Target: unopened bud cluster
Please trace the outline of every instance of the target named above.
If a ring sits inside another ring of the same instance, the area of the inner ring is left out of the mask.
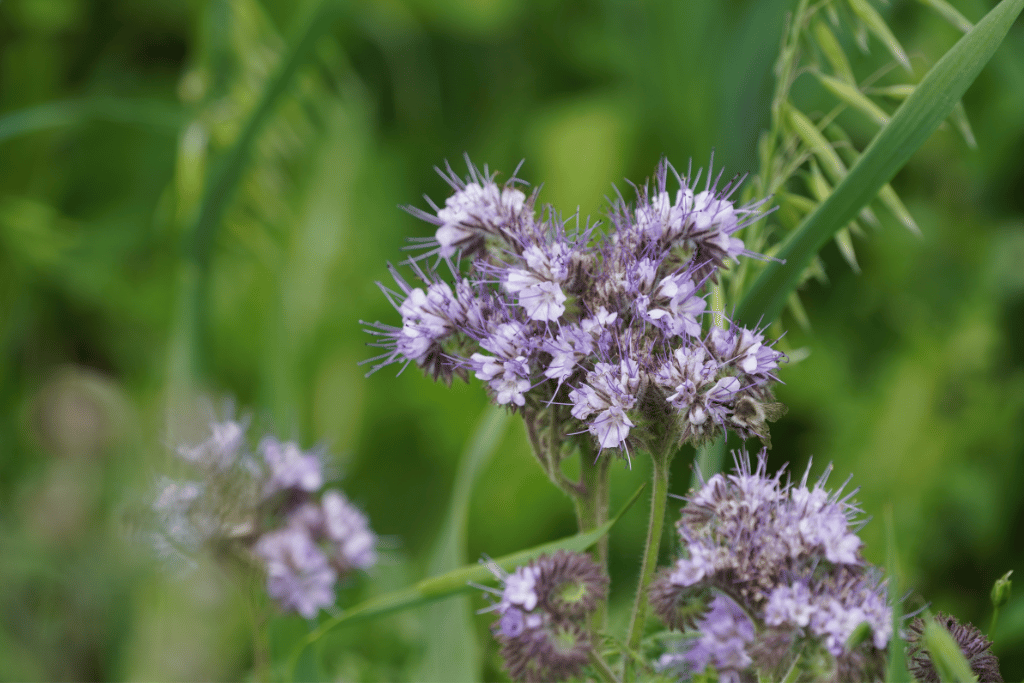
[[[768,438],[766,421],[775,418],[777,409],[770,388],[782,356],[760,332],[733,325],[727,329],[710,325],[706,290],[727,260],[753,255],[735,233],[761,216],[762,201],[737,207],[730,198],[739,183],[718,187],[719,178],[681,177],[663,159],[651,184],[638,188],[634,207],[619,196],[611,206],[608,226],[564,222],[552,207],[536,211],[537,191],[527,197],[516,177],[499,187],[493,175],[470,166],[470,177],[464,182],[448,167],[442,174],[455,193],[431,212],[408,207],[409,212],[437,226],[434,237],[416,243],[423,251],[408,262],[417,283],[411,284],[391,266],[397,289],[380,286],[403,318],[399,327],[373,322],[369,329],[385,352],[374,359],[371,372],[393,363],[416,364],[437,379],[468,378],[470,374],[487,383],[491,397],[498,404],[535,412],[553,404],[571,407],[567,432],[590,431],[599,447],[627,449],[631,442],[644,445],[650,429],[681,442],[700,443],[730,428],[745,438]],[[668,174],[678,180],[678,190],[669,194]],[[442,277],[435,267],[445,263],[451,278]]]
[[[335,603],[335,586],[340,578],[358,569],[367,569],[376,562],[376,539],[364,514],[352,505],[338,489],[323,490],[322,460],[318,453],[304,452],[297,444],[266,436],[251,453],[246,440],[247,424],[243,421],[211,422],[211,435],[199,445],[178,447],[177,454],[191,470],[192,478],[181,480],[162,478],[153,508],[162,527],[156,537],[158,549],[184,556],[208,548],[218,549],[255,562],[266,575],[267,594],[283,608],[310,618]]]
[[[766,453],[762,451],[753,470],[745,453],[737,454],[736,470],[730,475],[716,474],[688,497],[677,527],[684,554],[670,569],[663,571],[651,586],[652,607],[671,628],[695,628],[702,637],[662,659],[662,667],[674,670],[686,679],[712,665],[722,680],[738,680],[756,671],[770,679],[782,678],[799,655],[802,662],[816,662],[814,675],[841,680],[873,680],[882,674],[886,647],[893,633],[891,609],[878,571],[865,563],[860,554],[861,541],[857,535],[859,510],[841,490],[831,492],[825,489],[828,472],[809,487],[806,472],[798,485],[782,481],[782,471],[770,477],[766,474]],[[868,638],[850,638],[866,622]]]
[[[495,637],[501,643],[501,655],[512,678],[518,681],[542,681],[563,680],[578,676],[587,662],[591,644],[586,618],[606,596],[608,579],[596,563],[587,555],[560,549],[552,555],[543,555],[508,574],[492,563],[491,570],[503,585],[502,590],[488,589],[498,601],[485,611],[495,611],[499,617],[493,628]]]

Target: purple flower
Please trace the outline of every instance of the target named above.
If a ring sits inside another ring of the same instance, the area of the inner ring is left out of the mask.
[[[269,595],[280,604],[282,608],[295,611],[308,619],[314,618],[320,609],[333,605],[335,600],[334,585],[338,575],[330,565],[327,557],[317,546],[303,528],[290,526],[264,535],[256,544],[255,552],[265,562],[267,574],[267,590]]]
[[[272,436],[266,436],[259,445],[269,472],[269,478],[266,484],[266,495],[273,495],[281,491],[292,489],[309,492],[318,490],[323,482],[321,461],[317,455],[304,453],[295,442],[281,442]]]
[[[194,446],[183,445],[178,447],[177,452],[179,457],[200,467],[222,470],[226,470],[236,463],[244,454],[244,443],[245,433],[248,427],[248,417],[239,421],[227,420],[210,422],[210,435],[206,441]]]
[[[798,638],[814,639],[843,667],[860,672],[862,666],[874,665],[893,634],[885,584],[878,579],[878,572],[863,561],[859,554],[861,542],[854,530],[859,510],[840,489],[836,492],[824,489],[831,467],[812,487],[807,484],[810,465],[798,485],[782,480],[782,471],[768,477],[765,451],[761,452],[753,469],[745,454],[734,454],[737,466],[731,475],[714,475],[689,496],[677,527],[685,553],[670,570],[662,572],[651,587],[653,609],[672,627],[687,625],[686,601],[698,601],[710,589],[733,596],[757,625],[769,630],[755,650],[765,658],[758,666],[777,666],[782,659],[777,649]],[[704,636],[689,661],[700,671],[711,659],[708,623],[700,622],[698,628]],[[871,639],[856,652],[846,650],[851,634],[865,621],[871,629]]]
[[[509,573],[491,561],[488,565],[492,573],[503,585],[501,589],[479,586],[498,601],[481,611],[496,611],[499,617],[492,627],[495,636],[501,644],[501,654],[509,673],[515,680],[528,681],[557,680],[578,676],[587,660],[591,642],[583,621],[606,595],[608,579],[590,557],[581,553],[561,550],[549,555],[543,555]]]
[[[749,667],[753,662],[746,649],[755,637],[754,625],[740,607],[729,598],[719,595],[711,601],[709,610],[697,624],[701,637],[685,644],[682,652],[665,654],[659,661],[657,667],[661,671],[671,671],[687,679],[694,674],[703,673],[709,665],[716,669],[719,681],[741,681],[739,674]]]
[[[553,208],[535,214],[536,192],[529,197],[517,188],[518,178],[499,186],[486,166],[482,172],[470,164],[468,178],[460,180],[447,165],[441,173],[454,192],[440,209],[409,211],[436,226],[434,237],[417,240],[426,252],[407,262],[423,287],[410,285],[392,268],[398,291],[382,288],[402,317],[400,328],[378,322],[368,326],[385,352],[371,360],[374,371],[391,363],[413,363],[449,383],[454,375],[485,381],[493,402],[520,410],[526,420],[536,420],[570,402],[572,422],[562,433],[589,432],[600,449],[615,448],[627,454],[629,445],[664,439],[663,426],[680,442],[701,443],[731,428],[745,438],[756,436],[768,443],[767,423],[777,415],[770,388],[781,354],[773,350],[761,332],[734,326],[728,331],[708,331],[707,285],[727,259],[749,254],[735,233],[758,218],[763,201],[738,207],[730,198],[738,185],[734,180],[719,189],[719,178],[682,177],[663,160],[652,182],[638,188],[634,207],[619,196],[610,207],[608,229],[563,220]],[[456,285],[447,285],[435,269],[444,262]],[[668,187],[669,171],[678,183],[678,192]],[[438,255],[432,267],[423,256]]]
[[[349,502],[342,493],[336,490],[328,490],[322,495],[321,500],[324,535],[334,546],[336,556],[344,566],[366,569],[374,565],[377,559],[375,548],[377,543],[377,536],[370,530],[366,516]]]
[[[633,424],[625,412],[634,406],[639,382],[638,366],[634,362],[623,360],[617,366],[607,363],[597,363],[592,372],[588,373],[587,382],[578,389],[572,391],[569,396],[574,405],[571,414],[578,419],[583,419],[593,414],[597,415],[590,421],[588,429],[597,438],[599,445],[603,448],[617,447],[626,439]]]

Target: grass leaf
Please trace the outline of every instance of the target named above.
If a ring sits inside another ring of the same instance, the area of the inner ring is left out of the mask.
[[[477,477],[487,464],[504,436],[509,420],[509,414],[503,409],[496,406],[488,406],[461,457],[445,524],[433,549],[428,568],[430,575],[440,575],[464,565],[467,561],[466,541],[469,503]],[[425,612],[426,651],[417,676],[418,680],[477,681],[481,674],[480,659],[468,595],[456,599],[431,605]]]
[[[902,622],[902,607],[901,596],[903,576],[899,561],[893,509],[891,504],[887,504],[883,512],[886,538],[886,572],[888,587],[893,613],[893,634],[889,641],[886,679],[887,683],[903,683],[914,680],[907,669],[906,644],[900,633]]]
[[[322,623],[299,642],[290,656],[291,671],[307,647],[318,640],[326,633],[339,626],[404,610],[474,590],[469,582],[479,583],[493,581],[493,577],[487,565],[475,563],[442,574],[424,579],[409,587],[367,600]],[[541,555],[563,549],[583,552],[603,537],[632,505],[638,500],[646,485],[641,485],[614,517],[595,529],[504,556],[492,561],[500,567],[509,570]]]
[[[935,669],[943,683],[966,683],[978,680],[956,641],[946,628],[929,616],[926,620],[926,625],[923,636],[923,640]]]
[[[815,21],[813,28],[815,39],[819,47],[831,66],[834,73],[846,83],[855,83],[855,79],[849,62],[841,45],[829,27],[823,21]]]
[[[863,113],[880,126],[885,126],[889,121],[889,115],[851,83],[819,73],[815,74],[824,86],[843,102]]]
[[[186,120],[185,113],[181,107],[161,100],[130,99],[110,97],[97,97],[87,99],[50,102],[0,115],[0,143],[12,138],[29,133],[96,120],[163,129],[176,135]]]
[[[929,6],[960,31],[966,33],[973,28],[973,24],[968,20],[957,10],[945,0],[918,0],[923,4]]]
[[[908,72],[912,72],[912,67],[904,49],[881,16],[866,0],[848,0],[851,9],[864,24],[869,32],[881,41],[893,56]]]
[[[1024,0],[1003,0],[934,65],[914,91],[894,114],[889,124],[878,133],[857,163],[824,203],[789,236],[777,253],[779,260],[768,264],[739,306],[735,320],[745,325],[771,322],[778,316],[792,291],[798,286],[803,271],[827,240],[854,217],[902,167],[947,116],[995,52],[1024,5]]]

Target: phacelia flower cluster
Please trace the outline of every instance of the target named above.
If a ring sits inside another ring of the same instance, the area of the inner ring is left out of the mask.
[[[976,627],[968,622],[962,623],[954,617],[945,613],[940,612],[933,618],[950,633],[968,662],[979,683],[1003,683],[1003,678],[1000,671],[998,659],[991,651],[991,641]],[[911,622],[907,632],[908,653],[908,669],[916,680],[922,683],[940,683],[941,678],[924,643],[925,620],[919,616]]]
[[[702,636],[678,653],[668,654],[662,664],[680,672],[684,680],[711,665],[724,677],[759,671],[762,676],[781,679],[798,654],[803,661],[815,661],[826,669],[815,673],[840,680],[874,680],[884,670],[884,651],[893,633],[892,614],[878,570],[866,564],[860,554],[859,510],[842,488],[832,493],[825,488],[829,470],[813,486],[807,483],[809,468],[797,486],[782,479],[782,470],[769,478],[766,472],[766,451],[762,451],[752,471],[746,453],[736,454],[736,467],[732,475],[715,474],[688,497],[677,527],[684,554],[671,568],[662,571],[651,587],[652,607],[671,628],[696,629]],[[866,622],[870,636],[860,642],[850,638]],[[733,626],[723,627],[730,613]]]
[[[638,188],[635,207],[618,196],[611,206],[608,227],[563,220],[552,207],[536,211],[537,191],[527,196],[518,177],[498,186],[494,175],[471,166],[465,182],[448,167],[442,175],[454,191],[442,208],[432,205],[432,212],[406,207],[416,216],[436,226],[435,236],[417,241],[420,253],[407,261],[416,282],[411,283],[390,266],[397,288],[381,287],[402,318],[401,326],[367,322],[384,353],[372,359],[372,372],[393,363],[417,365],[439,380],[475,377],[487,383],[492,400],[523,411],[525,419],[544,411],[568,409],[563,421],[592,434],[598,448],[628,449],[630,442],[650,446],[651,439],[666,437],[698,444],[730,428],[745,438],[769,439],[766,422],[778,416],[771,389],[782,354],[758,330],[710,325],[707,290],[727,261],[751,254],[736,233],[760,217],[763,200],[738,207],[731,199],[739,184],[735,180],[719,188],[720,177],[681,176],[663,159],[651,184]],[[671,171],[679,188],[670,194],[668,178]],[[450,277],[443,277],[436,268],[443,263]]]
[[[492,629],[501,646],[501,654],[511,677],[518,681],[540,681],[563,680],[578,676],[587,663],[591,643],[585,620],[607,593],[608,578],[589,556],[561,549],[551,555],[543,555],[508,574],[491,562],[491,570],[503,585],[502,589],[485,588],[497,601],[484,611],[495,611],[499,617]]]
[[[303,451],[297,444],[266,436],[252,453],[246,439],[247,421],[213,421],[209,437],[199,445],[178,447],[177,455],[186,462],[194,477],[183,481],[162,477],[153,507],[161,527],[155,538],[158,550],[184,558],[206,548],[232,551],[234,555],[255,563],[266,575],[268,595],[284,609],[312,619],[320,609],[335,605],[335,586],[343,576],[375,565],[377,539],[364,515],[337,489],[322,490],[324,479],[320,454]]]

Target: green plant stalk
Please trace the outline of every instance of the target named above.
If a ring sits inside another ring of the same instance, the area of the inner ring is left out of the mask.
[[[588,532],[601,526],[608,520],[610,491],[609,474],[611,458],[607,457],[594,458],[592,443],[588,437],[581,441],[579,456],[581,460],[581,474],[580,483],[582,490],[574,496],[579,532]],[[608,571],[608,537],[604,535],[591,549],[591,555],[606,576]],[[596,633],[606,628],[608,611],[607,598],[599,602],[590,620],[591,629]]]
[[[674,450],[671,446],[658,453],[652,453],[652,496],[648,531],[626,644],[629,650],[637,650],[643,637],[648,609],[648,589],[656,570],[665,520],[670,466]],[[632,676],[632,666],[627,658],[624,671],[624,680],[630,680]]]
[[[588,656],[591,664],[600,679],[606,683],[619,683],[619,680],[607,663],[592,647],[588,652]]]

